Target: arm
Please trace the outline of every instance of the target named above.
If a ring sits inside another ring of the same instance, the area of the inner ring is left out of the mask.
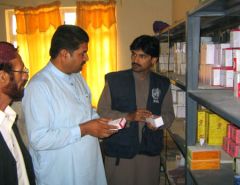
[[[162,104],[162,108],[161,115],[163,119],[164,123],[164,126],[160,127],[163,128],[168,128],[170,127],[172,123],[175,118],[173,106],[172,94],[171,90],[171,86],[170,85],[168,90],[169,91],[167,91]]]
[[[73,143],[81,141],[82,136],[89,134],[95,136],[104,137],[113,133],[109,128],[113,128],[106,124],[108,120],[100,120],[96,119],[89,121],[82,121],[84,122],[80,124],[86,127],[79,127],[80,123],[74,122],[75,118],[70,117],[66,119],[62,120],[62,115],[57,114],[59,109],[63,109],[67,112],[72,110],[66,110],[66,107],[58,106],[53,99],[55,98],[50,92],[47,85],[43,83],[30,83],[26,89],[25,94],[23,101],[23,107],[25,115],[27,129],[30,145],[36,150],[47,150],[61,148]],[[103,124],[98,124],[100,122]]]
[[[116,119],[122,117],[126,117],[127,115],[127,113],[124,113],[117,111],[111,109],[111,96],[109,86],[107,82],[106,82],[102,93],[99,100],[98,104],[97,111],[101,117],[108,117],[114,119]]]
[[[127,121],[140,121],[145,122],[145,118],[146,118],[152,115],[153,114],[149,111],[145,109],[139,109],[134,112],[130,113],[125,113],[118,111],[112,110],[111,107],[111,96],[109,86],[107,82],[106,82],[98,104],[98,108],[97,110],[100,116],[105,117],[109,117],[113,119],[116,119],[121,117],[125,117]]]

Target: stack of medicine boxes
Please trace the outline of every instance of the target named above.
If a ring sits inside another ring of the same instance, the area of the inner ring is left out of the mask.
[[[202,145],[199,144],[195,146],[189,146],[188,149],[188,164],[190,169],[193,170],[220,169],[221,153],[220,147],[215,147],[223,144],[223,139],[226,135],[228,122],[217,115],[205,109],[198,111],[198,127],[197,138],[198,142],[202,144]],[[204,143],[201,142],[204,141]]]
[[[240,157],[240,129],[233,125],[234,124],[229,124],[228,126],[227,135],[228,136],[224,137],[223,142],[223,149],[229,154],[233,157]]]

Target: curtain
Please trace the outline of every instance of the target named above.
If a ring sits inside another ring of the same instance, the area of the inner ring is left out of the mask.
[[[41,5],[36,7],[16,8],[15,11],[17,26],[17,41],[19,49],[19,52],[25,64],[29,69],[30,73],[30,77],[31,77],[46,65],[49,60],[49,53],[51,38],[57,27],[61,24],[61,20],[59,8],[61,3],[57,1],[52,3],[48,4]]]
[[[117,66],[117,33],[116,29],[115,6],[115,1],[111,0],[108,2],[102,2],[98,1],[92,2],[78,1],[76,10],[77,16],[77,24],[85,30],[88,34],[90,38],[88,53],[89,57],[89,61],[85,65],[82,71],[82,74],[87,82],[91,90],[92,96],[92,105],[96,107],[104,85],[104,75],[109,72],[116,70]]]

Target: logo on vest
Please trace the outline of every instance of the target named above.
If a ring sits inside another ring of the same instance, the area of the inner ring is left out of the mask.
[[[159,103],[159,99],[161,92],[162,91],[158,88],[154,88],[153,87],[152,92],[153,103]]]

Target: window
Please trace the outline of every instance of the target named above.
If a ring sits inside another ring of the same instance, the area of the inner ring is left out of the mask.
[[[14,10],[10,9],[12,10],[6,10],[5,13],[6,27],[6,31],[7,41],[13,44],[14,44],[15,48],[17,45],[17,41],[16,26],[16,18],[14,14]]]
[[[65,24],[70,24],[75,25],[76,23],[76,7],[64,7],[60,8],[62,20],[64,21],[61,21]]]
[[[10,9],[5,11],[6,29],[7,41],[13,44],[14,44],[15,47],[17,47],[17,41],[16,24],[16,19],[14,14],[14,10],[12,9]],[[76,21],[76,7],[61,7],[60,10],[61,15],[63,24],[71,24],[75,25]]]

